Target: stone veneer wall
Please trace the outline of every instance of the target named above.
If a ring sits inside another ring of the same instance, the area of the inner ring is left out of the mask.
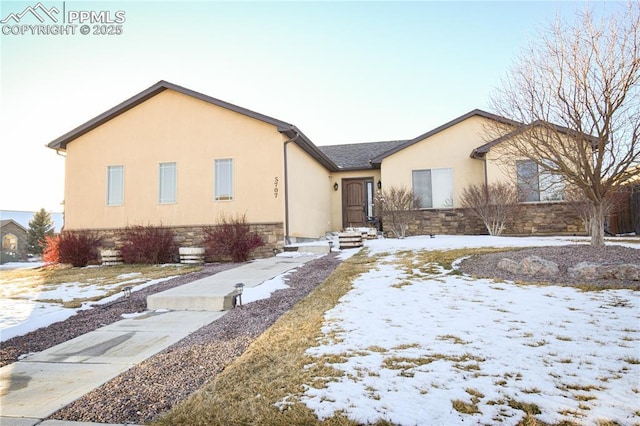
[[[514,219],[506,224],[504,235],[571,235],[575,234],[582,235],[586,233],[584,224],[577,214],[576,215],[566,203],[557,202],[553,203],[528,203],[520,204]],[[469,235],[489,234],[480,220],[471,214],[468,209],[453,209],[421,210],[419,219],[410,223],[406,235],[448,234]]]
[[[250,224],[250,230],[261,236],[265,245],[254,250],[251,254],[251,258],[264,258],[274,256],[274,248],[282,252],[284,239],[284,228],[283,223],[279,223],[264,223]],[[204,247],[204,228],[207,226],[181,226],[177,227],[169,227],[174,233],[174,240],[179,247]],[[102,237],[101,248],[118,248],[121,243],[121,238],[123,229],[93,229],[85,231],[90,231]]]
[[[28,242],[28,236],[24,229],[12,222],[7,222],[0,230],[0,261],[3,262],[6,260],[14,260],[13,255],[18,260],[27,260]],[[15,252],[11,252],[12,256],[4,259],[2,259],[2,253],[6,255],[10,253],[10,252],[4,252],[2,245],[3,239],[6,234],[11,234],[15,236],[17,240],[17,246]]]

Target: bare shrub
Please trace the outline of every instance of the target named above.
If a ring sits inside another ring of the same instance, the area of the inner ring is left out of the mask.
[[[376,199],[376,205],[384,227],[391,230],[396,238],[404,238],[410,222],[416,219],[419,213],[419,199],[409,188],[392,186],[388,189],[382,190],[378,195]]]
[[[58,243],[59,259],[59,263],[70,264],[75,267],[84,267],[90,262],[98,260],[98,253],[97,249],[100,243],[101,239],[97,236],[89,232],[83,231],[69,231],[61,233]]]
[[[594,207],[593,202],[586,197],[583,191],[577,188],[568,188],[564,190],[566,202],[572,212],[574,212],[582,221],[588,234],[591,235],[593,228]],[[623,204],[624,196],[628,196],[625,188],[621,187],[615,192],[610,193],[601,201],[603,214],[605,218],[609,218],[620,210]],[[603,226],[603,231],[608,232],[608,221],[605,219]]]
[[[170,263],[175,260],[177,248],[173,239],[174,235],[172,230],[168,228],[159,226],[137,226],[126,227],[123,234],[121,252],[124,263],[133,264],[155,264]]]
[[[250,227],[246,220],[246,215],[242,215],[231,219],[222,216],[217,226],[204,228],[206,253],[211,259],[224,261],[230,258],[234,262],[243,262],[248,260],[251,251],[264,245],[262,238],[256,232],[251,232]]]
[[[49,236],[45,236],[44,242],[42,245],[43,250],[42,253],[42,261],[48,264],[53,264],[60,263],[60,258],[59,245],[60,237],[59,235],[51,236],[47,235]]]
[[[506,225],[507,221],[511,219],[517,208],[518,193],[516,187],[510,184],[501,182],[490,184],[472,185],[464,189],[461,195],[461,204],[482,221],[490,235],[501,235]]]

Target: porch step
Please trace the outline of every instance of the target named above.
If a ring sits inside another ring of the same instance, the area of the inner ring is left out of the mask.
[[[281,255],[270,258],[259,259],[196,281],[155,294],[147,297],[147,310],[199,311],[219,311],[229,309],[232,305],[232,296],[235,290],[235,284],[240,283],[244,284],[246,289],[255,287],[272,278],[285,272],[300,266],[312,259],[316,258],[316,255],[304,255],[289,257]]]
[[[299,252],[304,253],[323,254],[328,254],[331,250],[331,244],[334,242],[324,241],[317,241],[315,242],[303,243],[291,244],[284,247],[284,252]]]

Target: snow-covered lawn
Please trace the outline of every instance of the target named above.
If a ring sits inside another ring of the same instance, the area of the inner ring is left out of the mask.
[[[90,309],[90,306],[109,303],[123,296],[122,292],[108,296],[115,289],[130,285],[132,292],[172,279],[175,275],[154,279],[150,279],[140,272],[120,274],[110,280],[110,284],[104,284],[99,277],[79,282],[66,282],[53,286],[34,283],[32,279],[17,279],[5,280],[0,274],[0,342],[64,320],[76,314],[79,310]],[[254,288],[245,288],[242,298],[244,304],[267,298],[276,290],[288,288],[284,281],[286,273],[265,282]],[[40,267],[43,263],[17,263],[6,266],[6,271]],[[66,308],[59,304],[78,299],[92,300],[84,303],[81,308]],[[308,254],[301,252],[280,253],[281,257],[292,257]],[[179,267],[179,265],[163,265],[169,267]],[[101,268],[90,266],[86,269]]]
[[[113,277],[101,277],[99,273],[86,274],[93,278],[84,278],[82,271],[92,272],[101,270],[101,267],[90,266],[79,270],[78,277],[79,281],[67,282],[53,285],[46,282],[41,275],[36,273],[20,278],[7,278],[7,275],[0,274],[0,342],[5,341],[12,338],[66,319],[74,315],[80,310],[89,309],[91,304],[104,304],[114,301],[124,295],[116,290],[126,286],[131,286],[134,292],[149,286],[174,278],[176,274],[153,279],[140,272],[123,273]],[[87,300],[78,308],[71,308],[63,306],[64,302]],[[22,269],[20,265],[4,271]],[[112,273],[110,269],[105,275]]]
[[[434,239],[379,240],[367,242],[369,256],[379,256],[376,269],[361,275],[337,305],[325,314],[322,340],[307,352],[314,357],[338,360],[330,366],[342,373],[326,380],[325,386],[308,386],[301,400],[322,419],[339,412],[363,424],[383,419],[395,424],[517,424],[528,411],[541,421],[555,423],[565,420],[582,424],[595,424],[607,420],[623,424],[638,424],[640,420],[640,293],[628,290],[588,292],[561,286],[524,286],[452,274],[441,268],[421,268],[419,250],[471,247],[549,245],[573,243],[581,239],[462,237],[439,236]],[[407,268],[406,258],[416,259],[415,269]]]

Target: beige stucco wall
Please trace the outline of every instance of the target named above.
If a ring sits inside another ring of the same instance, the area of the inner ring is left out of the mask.
[[[453,190],[454,194],[453,207],[460,207],[459,196],[463,189],[472,184],[484,184],[484,161],[470,158],[471,151],[487,142],[483,138],[485,118],[474,116],[400,151],[384,159],[381,168],[381,177],[384,189],[392,186],[412,188],[412,171],[422,169],[453,168]]]
[[[288,182],[289,196],[289,237],[308,238],[318,238],[324,236],[327,232],[332,230],[331,215],[332,193],[330,172],[299,147],[293,143],[288,143],[287,148]]]
[[[274,126],[174,91],[166,90],[71,142],[67,147],[65,197],[65,229],[116,228],[128,225],[152,225],[178,226],[212,224],[222,214],[246,213],[249,222],[282,222],[284,218],[284,196],[274,197],[275,179],[283,186],[283,137]],[[232,158],[234,162],[234,187],[235,197],[233,201],[214,201],[214,159]],[[158,168],[160,162],[177,162],[177,200],[175,204],[161,205],[158,201]],[[106,206],[107,167],[111,165],[123,165],[125,171],[124,206]]]

